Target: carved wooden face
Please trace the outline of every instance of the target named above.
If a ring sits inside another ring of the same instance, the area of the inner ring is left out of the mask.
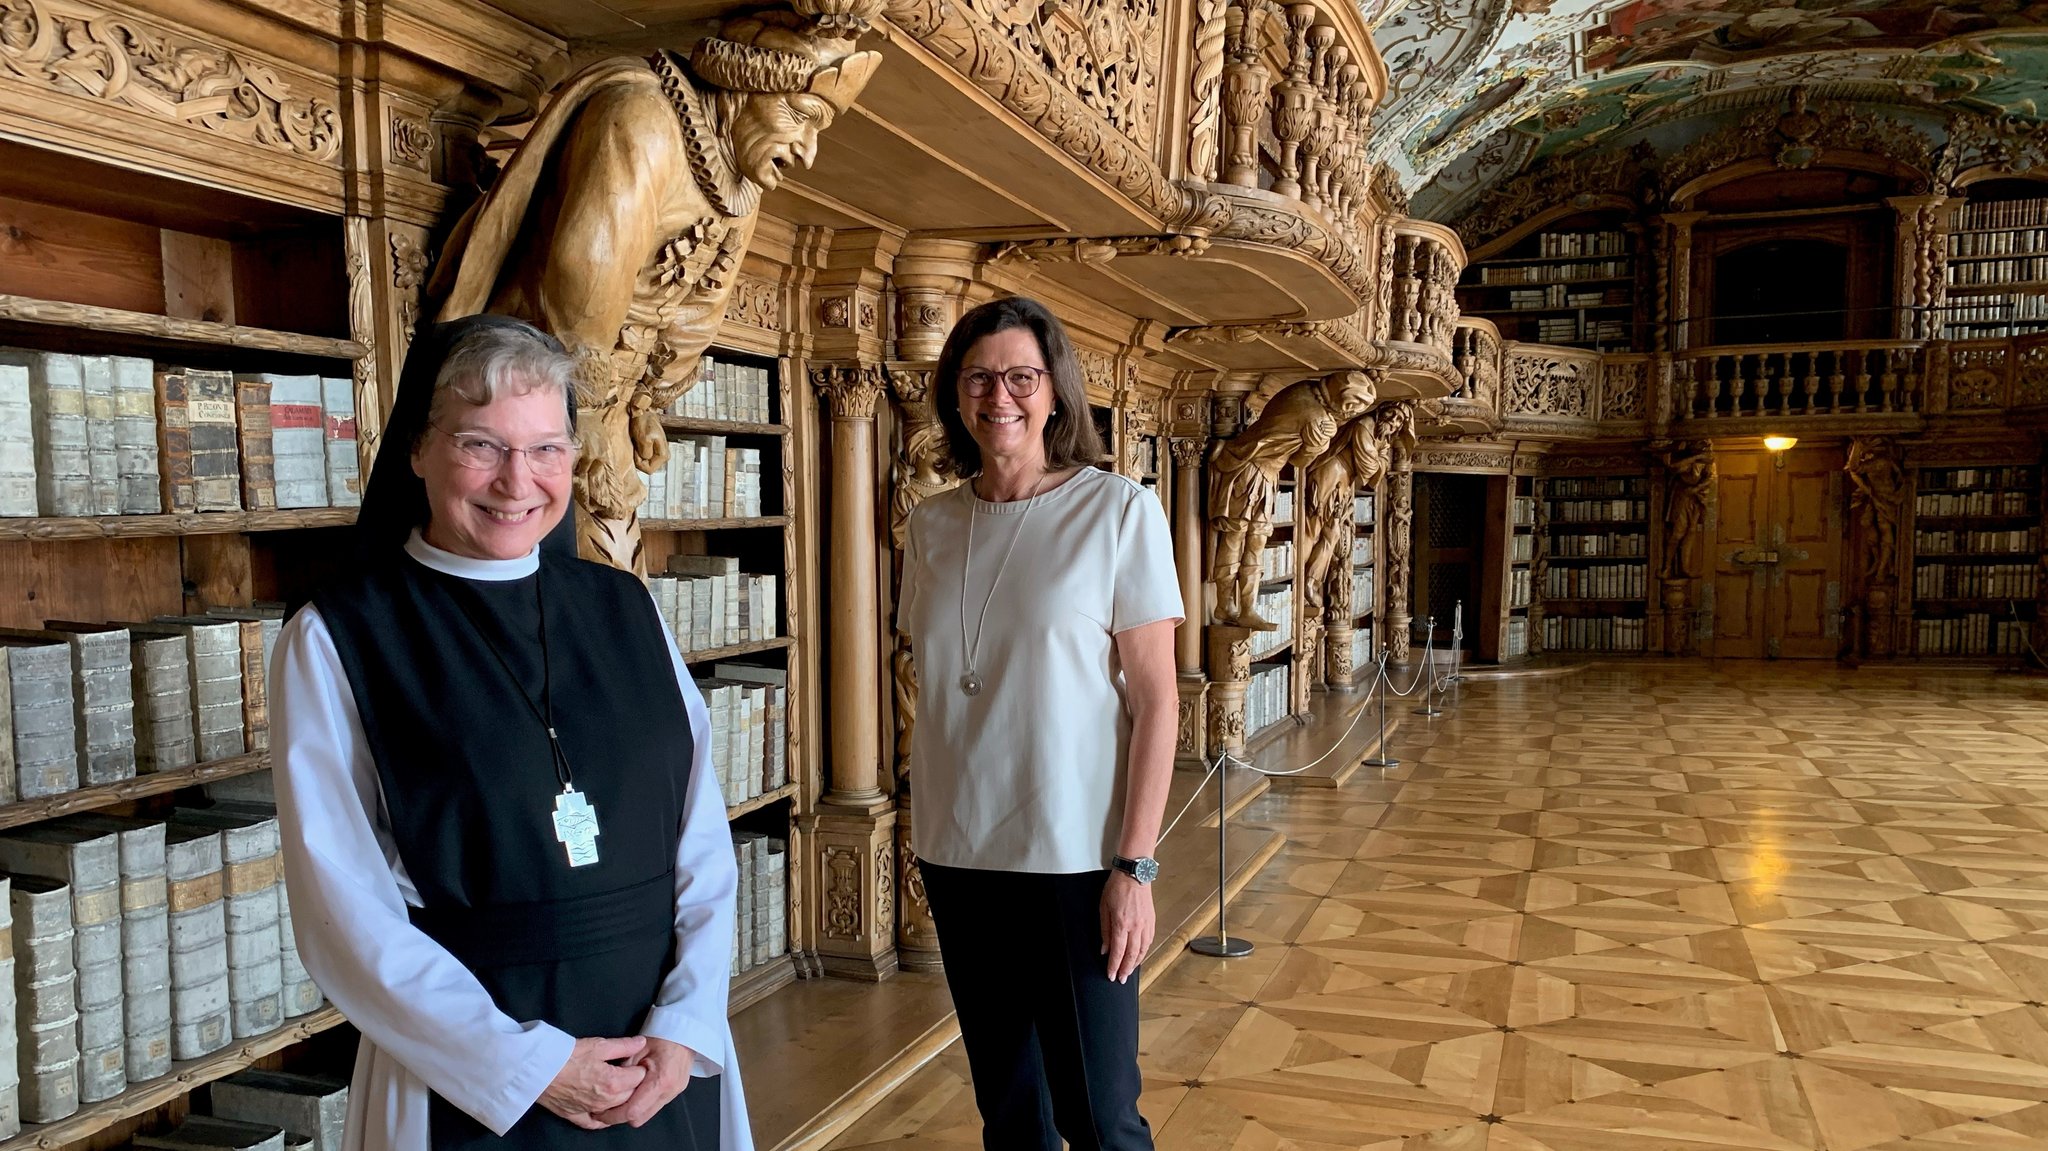
[[[734,153],[740,172],[765,190],[774,190],[783,179],[783,169],[799,162],[808,169],[816,156],[818,135],[833,119],[832,106],[818,96],[798,94],[756,94],[745,97],[731,125]]]

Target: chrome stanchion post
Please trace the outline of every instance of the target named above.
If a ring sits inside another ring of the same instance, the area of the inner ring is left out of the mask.
[[[1462,599],[1455,604],[1454,613],[1452,657],[1452,670],[1444,682],[1448,684],[1457,684],[1462,678]]]
[[[1230,756],[1226,750],[1221,757],[1217,773],[1218,805],[1218,855],[1217,934],[1193,939],[1189,944],[1190,949],[1199,954],[1212,957],[1234,958],[1252,954],[1253,944],[1241,938],[1233,939],[1227,934],[1227,802],[1226,779]]]
[[[1433,705],[1431,697],[1436,687],[1436,681],[1433,668],[1433,656],[1430,645],[1426,645],[1425,658],[1422,673],[1425,683],[1425,695],[1422,705],[1413,710],[1413,714],[1428,717],[1435,717],[1442,714],[1441,710]],[[1426,623],[1432,642],[1434,633],[1434,616],[1427,618]]]
[[[1362,761],[1363,765],[1385,768],[1399,766],[1401,760],[1388,755],[1386,709],[1388,695],[1391,689],[1391,682],[1388,673],[1389,650],[1383,642],[1378,675],[1373,689],[1379,691],[1378,710],[1378,750],[1375,756]]]

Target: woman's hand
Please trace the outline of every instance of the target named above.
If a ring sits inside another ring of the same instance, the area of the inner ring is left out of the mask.
[[[688,1087],[696,1055],[690,1048],[663,1039],[646,1036],[646,1048],[629,1065],[646,1069],[646,1076],[626,1101],[593,1117],[602,1125],[625,1124],[638,1129]]]
[[[1121,872],[1111,872],[1101,902],[1101,927],[1104,953],[1107,957],[1107,975],[1113,982],[1122,983],[1137,969],[1153,942],[1156,924],[1151,887]]]
[[[637,1060],[645,1054],[649,1041],[644,1037],[622,1038],[581,1038],[576,1041],[571,1057],[537,1101],[542,1107],[579,1127],[593,1131],[610,1124],[594,1114],[609,1111],[628,1101],[651,1074],[647,1068],[638,1065],[614,1066],[613,1060]]]

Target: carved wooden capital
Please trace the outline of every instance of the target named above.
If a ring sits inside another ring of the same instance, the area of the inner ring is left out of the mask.
[[[886,372],[878,366],[820,366],[812,371],[812,384],[827,401],[831,417],[838,419],[873,420],[885,386]]]
[[[1193,469],[1200,465],[1206,445],[1205,441],[1192,438],[1175,438],[1170,441],[1170,450],[1174,466],[1178,469]]]

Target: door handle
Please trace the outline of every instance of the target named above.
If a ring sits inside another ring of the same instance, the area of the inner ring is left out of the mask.
[[[1780,562],[1779,554],[1776,549],[1753,549],[1745,548],[1735,552],[1729,557],[1732,563],[1747,566],[1771,566]]]

